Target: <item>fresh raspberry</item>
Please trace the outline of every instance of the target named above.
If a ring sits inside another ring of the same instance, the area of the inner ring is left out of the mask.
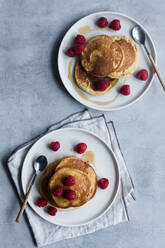
[[[76,182],[74,177],[72,176],[68,176],[64,178],[64,185],[69,186],[73,186]]]
[[[76,55],[77,55],[81,54],[84,50],[84,46],[81,44],[75,44],[74,49]]]
[[[130,95],[131,91],[130,93],[130,85],[123,85],[120,89],[120,93],[126,96],[129,95]]]
[[[53,207],[52,208],[51,206],[47,208],[47,211],[49,215],[54,216],[55,216],[57,212],[57,208]]]
[[[103,17],[99,18],[98,22],[98,26],[101,28],[105,28],[108,24],[108,22],[107,18]]]
[[[63,191],[62,187],[56,187],[54,190],[53,195],[57,197],[61,197],[63,193]]]
[[[115,20],[112,21],[109,26],[110,28],[116,31],[121,29],[120,20],[115,19]]]
[[[84,36],[79,34],[78,34],[75,39],[75,43],[78,44],[84,44],[86,40]]]
[[[98,186],[102,189],[106,189],[107,188],[109,184],[109,180],[106,178],[101,178],[98,182]]]
[[[148,71],[145,69],[140,70],[137,74],[137,78],[140,80],[144,80],[143,81],[147,80],[148,76]]]
[[[70,201],[75,200],[76,196],[76,192],[74,190],[68,189],[69,190],[65,190],[64,193],[64,197]]]
[[[50,147],[53,151],[58,151],[60,148],[60,144],[57,140],[56,142],[51,142]]]
[[[67,51],[67,54],[69,57],[73,57],[77,55],[76,54],[74,48],[69,48]]]
[[[105,91],[106,90],[108,86],[108,82],[104,80],[99,80],[98,82],[97,80],[95,87],[97,91]]]
[[[76,149],[77,153],[81,154],[85,152],[87,148],[87,145],[84,143],[81,143],[77,144],[75,151]]]
[[[36,204],[38,207],[44,207],[49,203],[43,198],[38,198]]]

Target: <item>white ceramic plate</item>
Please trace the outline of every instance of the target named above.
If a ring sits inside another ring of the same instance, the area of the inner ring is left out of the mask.
[[[24,193],[26,193],[33,173],[33,169],[32,165],[36,158],[41,155],[45,155],[50,163],[54,161],[59,158],[72,155],[82,157],[75,152],[70,150],[77,144],[81,142],[86,142],[89,150],[95,152],[95,162],[96,168],[95,170],[98,176],[98,178],[105,177],[109,179],[109,186],[106,190],[102,190],[98,188],[96,193],[92,200],[91,200],[84,205],[78,208],[59,211],[54,217],[50,216],[46,211],[46,209],[40,208],[35,205],[36,200],[40,195],[38,191],[38,187],[41,174],[38,178],[35,183],[31,194],[28,201],[33,210],[40,216],[46,220],[50,222],[58,225],[67,226],[76,226],[85,224],[99,217],[107,211],[110,207],[116,196],[119,185],[119,172],[117,162],[114,154],[110,148],[98,137],[91,133],[82,129],[69,128],[66,128],[54,131],[53,131],[45,135],[36,142],[29,151],[26,156],[23,164],[21,177],[22,181],[22,185]],[[61,142],[61,149],[57,152],[52,151],[49,147],[49,144],[53,141],[57,140]]]
[[[74,83],[72,83],[68,77],[69,67],[72,59],[73,61],[71,68],[72,73],[74,76],[74,68],[76,59],[73,59],[67,56],[66,53],[67,49],[73,45],[73,41],[75,36],[82,31],[82,28],[86,27],[90,28],[91,31],[85,35],[87,40],[92,37],[98,35],[102,34],[106,34],[112,36],[124,35],[130,37],[131,37],[131,30],[135,25],[139,25],[146,33],[147,39],[146,44],[156,62],[156,52],[155,47],[151,38],[146,29],[135,20],[134,19],[120,13],[111,12],[107,11],[108,12],[100,12],[89,15],[81,19],[72,26],[67,32],[64,37],[62,41],[59,49],[58,60],[58,67],[60,76],[64,85],[69,93],[78,101],[84,105],[94,109],[105,111],[109,111],[118,110],[129,106],[134,103],[144,95],[151,85],[152,80],[154,75],[154,71],[152,68],[147,56],[141,46],[137,45],[139,47],[140,55],[139,65],[137,71],[143,68],[147,69],[149,73],[149,77],[147,81],[141,81],[135,78],[135,73],[127,78],[121,79],[117,86],[110,92],[102,96],[92,96],[79,89],[74,78]],[[100,16],[105,16],[109,22],[114,19],[120,19],[122,28],[118,31],[114,31],[108,28],[104,29],[98,28],[96,24],[97,21]],[[127,96],[119,95],[118,90],[124,83],[130,84],[131,88],[131,95]],[[111,100],[113,101],[109,104],[105,105],[96,104],[95,101],[104,102]],[[85,96],[85,99],[81,94],[82,92]],[[81,92],[79,95],[77,89]],[[117,100],[115,97],[118,95]]]

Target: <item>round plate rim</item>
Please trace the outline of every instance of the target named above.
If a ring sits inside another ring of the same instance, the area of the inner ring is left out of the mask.
[[[25,161],[28,154],[33,148],[37,142],[49,134],[55,132],[66,130],[70,130],[75,131],[73,130],[84,132],[95,137],[97,139],[101,141],[104,145],[109,150],[112,155],[112,158],[115,164],[116,178],[117,179],[116,182],[115,189],[113,193],[112,200],[111,202],[105,210],[99,215],[91,220],[88,221],[84,223],[78,224],[72,224],[74,225],[66,224],[56,224],[56,223],[49,220],[40,215],[41,214],[37,212],[29,202],[28,203],[28,204],[33,211],[40,217],[49,222],[56,225],[68,227],[73,227],[86,225],[102,217],[112,206],[118,194],[120,185],[120,172],[118,164],[118,160],[115,154],[111,148],[105,142],[102,138],[90,131],[80,128],[63,128],[59,129],[50,131],[37,139],[35,142],[30,148],[26,154],[24,159],[23,162],[21,170],[21,184],[24,196],[26,193],[26,187],[23,183],[23,170]]]
[[[120,12],[106,11],[103,11],[99,12],[95,12],[85,16],[81,18],[72,25],[70,27],[64,35],[61,42],[59,47],[57,61],[59,74],[62,82],[65,88],[70,95],[77,101],[83,105],[96,110],[109,112],[111,111],[115,111],[124,109],[132,105],[142,98],[148,91],[152,85],[155,74],[155,72],[153,72],[153,76],[145,90],[134,100],[131,102],[123,106],[113,108],[109,109],[105,109],[105,108],[101,106],[99,107],[95,106],[91,106],[90,103],[83,103],[81,98],[72,94],[69,90],[67,86],[64,82],[64,78],[60,68],[60,63],[61,57],[60,59],[60,54],[65,36],[67,35],[71,28],[75,26],[79,21],[91,16],[96,15],[100,15],[109,14],[118,15],[126,18],[138,24],[144,30],[148,37],[153,47],[153,51],[155,64],[157,64],[157,54],[155,45],[153,41],[153,40],[148,32],[144,27],[142,24],[141,24],[135,19],[127,15]]]

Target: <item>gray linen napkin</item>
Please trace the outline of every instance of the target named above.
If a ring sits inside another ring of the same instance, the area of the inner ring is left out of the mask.
[[[37,244],[39,247],[46,245],[51,244],[57,241],[70,238],[76,237],[97,231],[97,230],[108,227],[108,226],[123,222],[128,221],[128,215],[127,208],[128,204],[135,200],[134,191],[134,187],[132,181],[130,177],[122,154],[120,148],[113,123],[114,122],[106,122],[104,115],[97,117],[92,118],[87,110],[74,114],[58,123],[53,125],[43,134],[21,146],[17,148],[8,160],[8,167],[12,178],[16,186],[19,195],[22,201],[24,197],[22,191],[21,182],[19,177],[22,166],[23,161],[29,149],[35,141],[48,132],[61,128],[65,128],[72,127],[82,128],[93,132],[99,136],[111,147],[115,154],[118,160],[120,173],[120,188],[117,196],[114,203],[110,210],[105,213],[102,217],[94,221],[89,224],[78,227],[64,227],[55,225],[46,221],[40,217],[28,206],[26,208],[26,213]]]

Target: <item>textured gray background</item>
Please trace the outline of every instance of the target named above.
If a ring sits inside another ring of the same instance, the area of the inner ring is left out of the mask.
[[[66,92],[59,79],[55,61],[60,40],[66,30],[78,19],[93,12],[104,10],[119,11],[134,17],[148,29],[156,45],[158,56],[158,66],[164,80],[165,76],[164,64],[165,24],[164,14],[165,10],[165,4],[163,0],[140,0],[114,0],[95,0],[91,1],[83,0],[0,0],[0,154],[1,162],[0,185],[0,247],[6,248],[35,247],[28,225],[23,217],[20,224],[15,224],[15,218],[20,206],[6,168],[6,160],[12,150],[21,144],[42,132],[48,126],[74,112],[85,108],[77,102]],[[99,232],[67,241],[62,241],[50,246],[58,248],[69,247],[102,247],[107,248],[111,247],[118,248],[165,247],[165,141],[164,137],[165,123],[165,95],[156,77],[152,87],[143,99],[127,109],[111,113],[106,113],[107,119],[114,121],[123,152],[126,158],[127,165],[135,183],[137,201],[129,207],[130,222],[105,229]],[[99,112],[91,110],[91,114],[99,114]]]

